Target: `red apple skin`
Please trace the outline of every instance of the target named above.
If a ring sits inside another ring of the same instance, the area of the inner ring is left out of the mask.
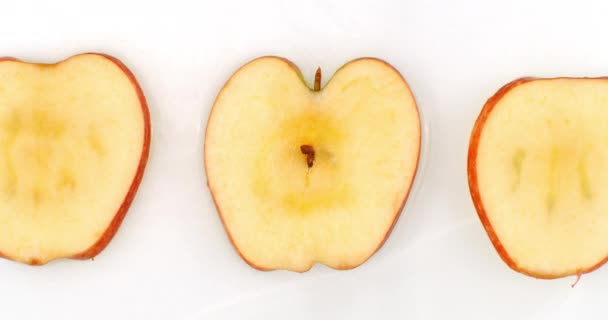
[[[355,265],[345,265],[335,268],[337,270],[351,270],[367,262],[374,254],[380,250],[389,237],[402,212],[410,193],[417,174],[420,160],[421,130],[417,138],[419,147],[413,177],[404,198],[401,203],[396,216],[383,239],[376,248],[362,263]],[[224,229],[231,243],[240,257],[251,267],[260,271],[272,271],[277,270],[259,266],[249,260],[241,253],[232,236],[225,222],[219,206],[216,200],[213,189],[207,180],[207,186],[211,194],[215,206],[218,213]],[[271,58],[280,60],[289,65],[300,78],[305,86],[308,86],[300,70],[295,63],[286,58],[275,56],[263,56],[252,60],[244,64],[232,74],[231,78],[227,81],[217,95],[213,106],[215,106],[217,100],[235,75],[244,67],[250,63],[260,59]],[[356,61],[368,59],[381,62],[395,71],[401,78],[404,84],[409,88],[408,83],[398,70],[385,61],[377,58],[369,57],[364,57],[352,60],[341,67],[334,74],[349,64]],[[206,143],[204,146],[204,162],[205,170],[207,170],[206,151]],[[212,106],[207,124],[212,120],[214,108]],[[415,104],[417,113],[419,119],[419,112],[416,102]],[[298,273],[304,273],[310,270],[310,269]]]
[[[518,86],[532,81],[539,80],[570,79],[578,79],[565,77],[553,78],[546,78],[524,77],[515,80],[501,87],[492,97],[487,100],[474,125],[470,139],[467,163],[468,180],[471,197],[479,218],[492,244],[502,260],[513,270],[520,273],[534,278],[543,279],[556,279],[574,275],[578,278],[584,274],[594,271],[600,267],[608,261],[608,257],[589,267],[577,269],[576,272],[556,274],[542,274],[536,273],[519,266],[510,256],[500,241],[491,224],[488,217],[481,198],[478,185],[477,168],[477,158],[479,141],[485,124],[488,117],[498,102],[511,90]],[[594,79],[608,79],[604,77]]]
[[[150,113],[144,93],[134,75],[127,66],[118,59],[110,55],[99,53],[84,53],[81,55],[90,54],[97,55],[106,58],[120,68],[128,78],[136,91],[141,107],[144,120],[144,143],[136,174],[124,199],[116,214],[103,234],[94,244],[84,251],[69,257],[64,257],[70,259],[83,260],[92,259],[105,249],[106,247],[113,238],[121,225],[136,194],[144,174],[149,156],[151,136],[151,126]],[[26,263],[33,266],[39,266],[44,265],[38,259],[33,259]],[[0,63],[6,61],[22,61],[12,57],[1,57]],[[11,260],[11,257],[0,252],[0,257]],[[76,55],[55,64],[59,64],[77,56]]]

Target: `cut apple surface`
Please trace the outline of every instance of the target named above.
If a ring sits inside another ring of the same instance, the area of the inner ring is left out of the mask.
[[[205,163],[209,186],[225,228],[233,244],[243,259],[253,267],[262,270],[282,269],[300,272],[308,271],[317,261],[334,269],[349,269],[361,265],[380,248],[388,236],[403,207],[415,176],[420,152],[421,130],[419,114],[413,95],[405,81],[397,71],[385,62],[371,58],[357,59],[343,66],[321,90],[319,69],[312,90],[305,84],[298,69],[290,61],[276,57],[263,57],[254,60],[239,69],[226,84],[217,97],[208,122],[205,141]]]
[[[556,278],[590,272],[603,264],[608,254],[608,116],[608,79],[556,78],[552,79],[520,79],[505,86],[487,102],[476,123],[471,137],[468,161],[469,183],[473,201],[483,225],[500,256],[514,270],[538,278]]]
[[[0,256],[27,264],[40,265],[59,258],[92,258],[105,248],[121,224],[139,185],[147,161],[150,139],[150,118],[144,95],[131,72],[115,58],[99,54],[81,54],[55,64],[28,63],[12,59],[0,59]]]

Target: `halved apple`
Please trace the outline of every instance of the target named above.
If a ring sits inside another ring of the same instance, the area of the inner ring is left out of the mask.
[[[150,118],[144,95],[132,73],[116,58],[100,54],[81,54],[55,64],[30,63],[7,58],[0,59],[0,256],[26,264],[41,265],[59,258],[87,259],[95,256],[103,250],[116,233],[134,197],[142,178],[148,157],[150,140]]]
[[[538,278],[556,278],[590,272],[603,264],[608,254],[608,110],[608,79],[562,78],[540,79],[527,78],[514,81],[501,88],[485,105],[473,129],[468,157],[468,175],[471,195],[480,218],[496,250],[507,265],[516,271]]]
[[[321,90],[321,73],[318,69],[312,91],[304,82],[299,70],[288,60],[276,57],[262,57],[249,62],[233,75],[218,95],[208,121],[205,142],[205,164],[209,187],[228,236],[243,259],[254,268],[262,270],[284,269],[299,272],[307,271],[317,262],[336,269],[349,269],[361,265],[378,250],[387,238],[403,207],[415,176],[420,153],[421,129],[419,114],[413,95],[402,76],[386,62],[371,58],[357,59],[343,66]]]

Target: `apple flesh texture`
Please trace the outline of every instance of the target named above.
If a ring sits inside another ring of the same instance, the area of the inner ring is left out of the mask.
[[[300,272],[308,271],[316,261],[336,269],[353,268],[365,262],[384,242],[402,209],[415,175],[420,151],[420,119],[413,96],[400,74],[384,62],[374,59],[355,60],[342,67],[322,91],[312,91],[304,83],[299,72],[289,61],[274,57],[265,57],[253,61],[241,68],[229,81],[218,96],[208,123],[205,147],[206,167],[209,185],[227,232],[240,255],[252,266],[261,270],[283,269]],[[309,168],[302,145],[312,146],[315,153],[313,165]]]
[[[505,86],[485,107],[474,129],[469,157],[469,178],[474,202],[491,239],[504,261],[514,270],[539,278],[555,278],[589,272],[605,262],[608,249],[608,129],[608,80],[604,79],[523,79]]]
[[[118,227],[133,197],[144,167],[149,143],[149,121],[143,96],[133,77],[115,58],[94,54],[77,55],[58,64],[37,64],[10,60],[0,61],[0,254],[9,259],[29,264],[44,264],[54,259],[67,257],[90,258],[103,249]]]

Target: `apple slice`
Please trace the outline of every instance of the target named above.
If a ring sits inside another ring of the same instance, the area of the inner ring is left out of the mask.
[[[473,129],[468,157],[468,173],[471,195],[481,221],[499,255],[509,267],[521,273],[538,278],[556,278],[587,273],[601,266],[606,260],[608,248],[608,129],[608,79],[559,78],[545,79],[526,78],[515,81],[501,88],[485,105]]]
[[[55,64],[28,63],[6,58],[0,61],[0,256],[26,264],[41,265],[59,258],[87,259],[95,256],[103,250],[117,231],[136,193],[148,158],[150,139],[150,117],[144,96],[132,73],[114,57],[98,54],[81,54]]]
[[[357,59],[343,66],[321,91],[321,71],[317,71],[313,91],[306,85],[297,67],[289,61],[278,57],[263,57],[254,60],[239,69],[223,87],[213,106],[207,126],[204,152],[208,184],[226,231],[237,251],[248,264],[259,270],[282,269],[305,273],[317,262],[335,269],[350,269],[361,265],[379,249],[387,238],[403,207],[416,173],[420,151],[421,131],[419,114],[413,95],[405,81],[395,69],[385,62],[371,58]]]

